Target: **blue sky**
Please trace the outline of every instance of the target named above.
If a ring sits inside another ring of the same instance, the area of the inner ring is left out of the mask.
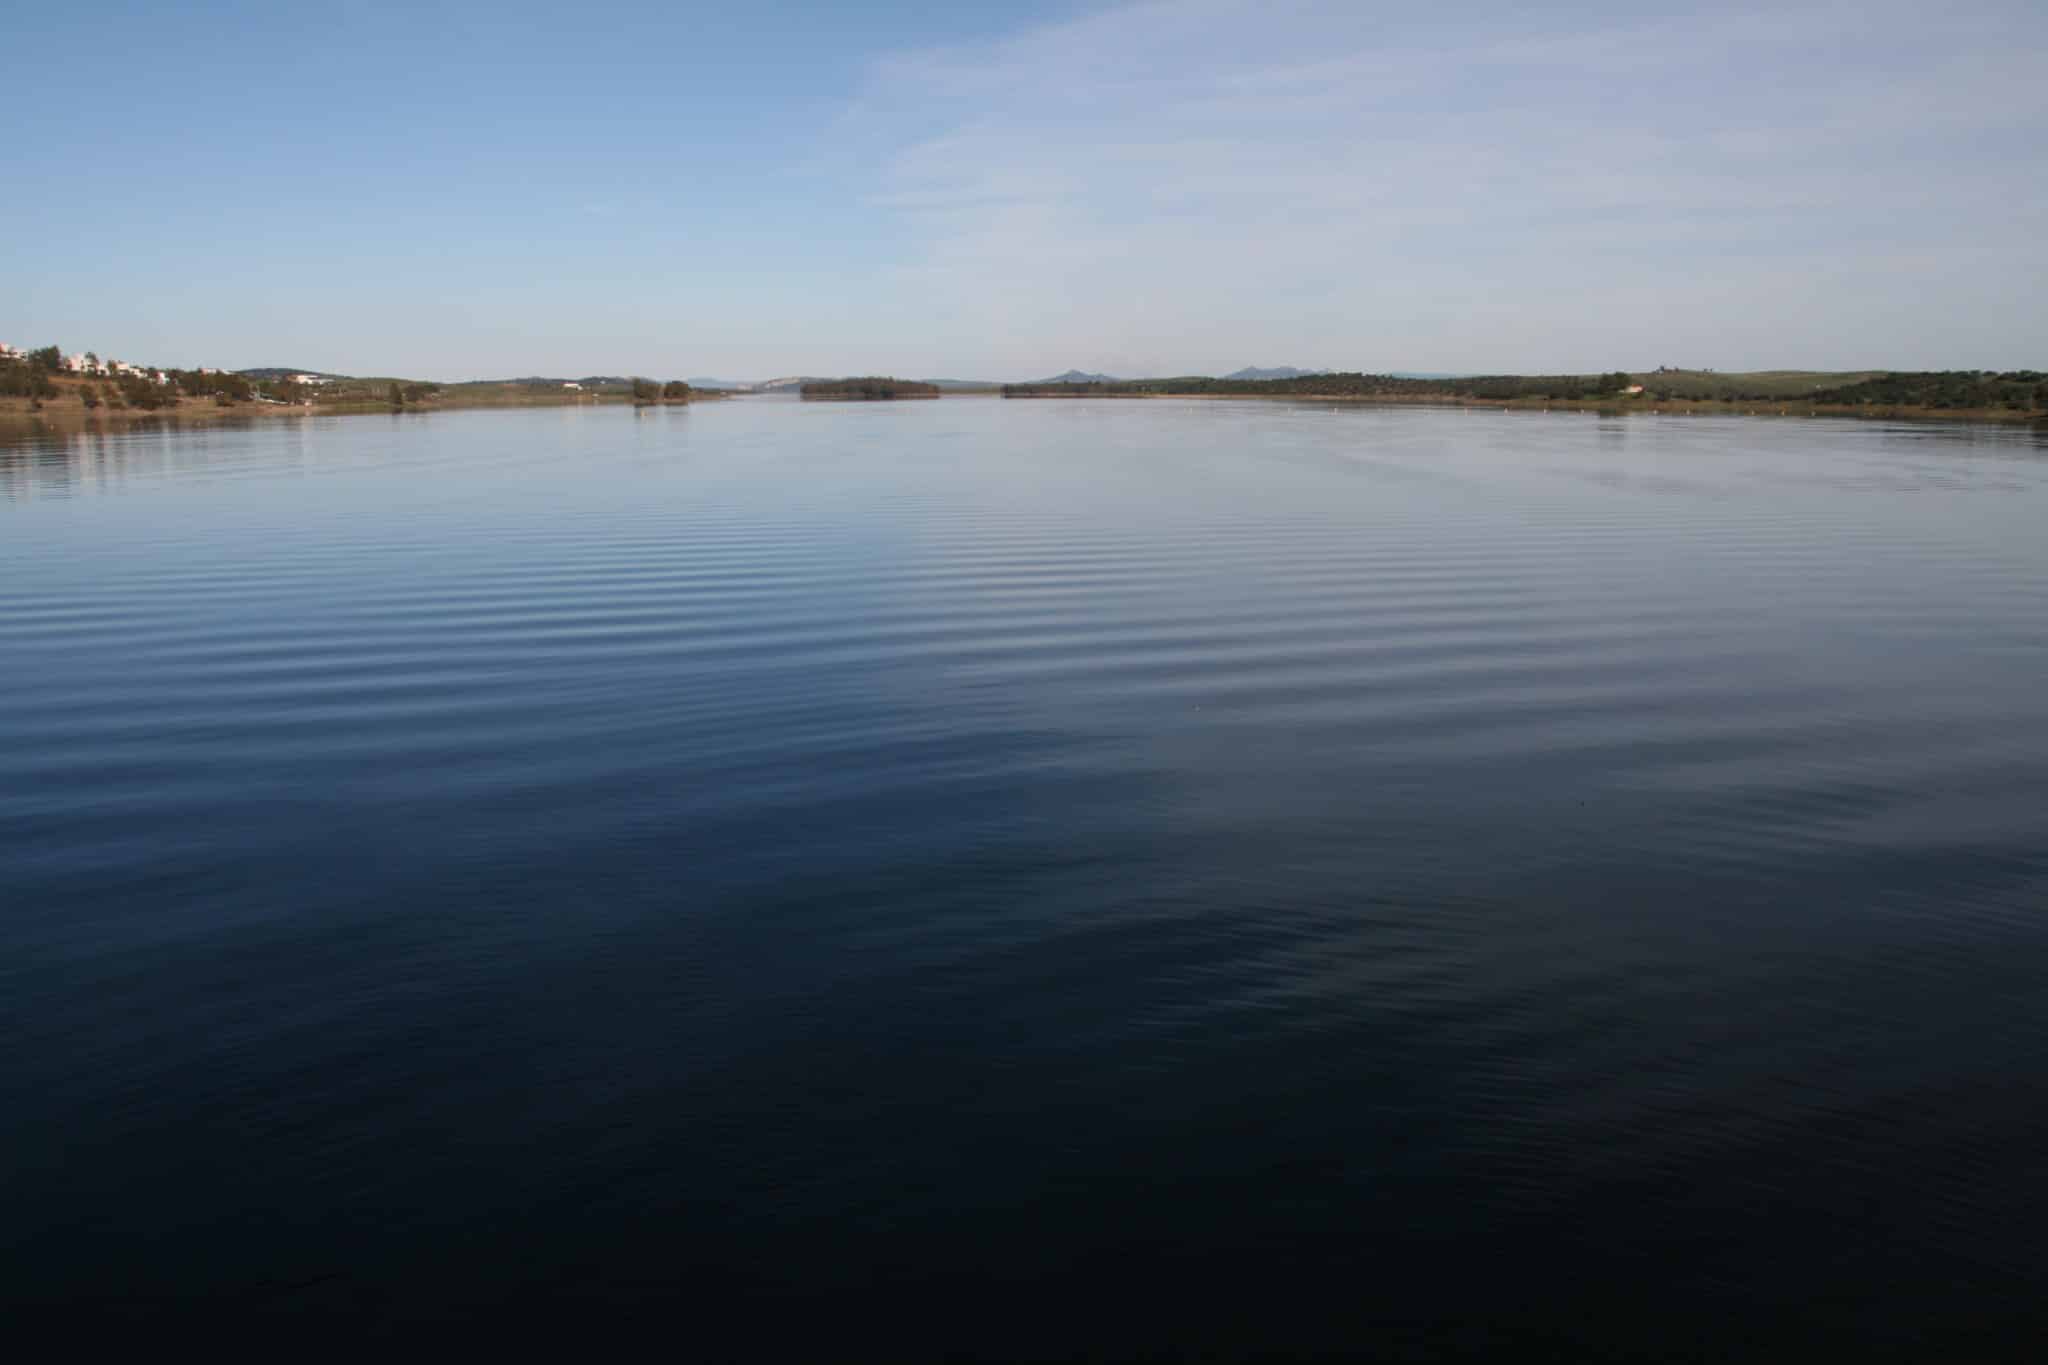
[[[1415,5],[1219,0],[981,8],[959,4],[540,5],[439,3],[16,6],[0,60],[13,134],[0,143],[0,338],[172,364],[287,365],[438,378],[613,372],[737,377],[858,372],[1021,379],[1076,366],[1125,374],[1222,372],[1247,364],[1429,370],[2048,366],[2048,36],[2036,3],[1713,6],[1687,15],[1626,6]]]

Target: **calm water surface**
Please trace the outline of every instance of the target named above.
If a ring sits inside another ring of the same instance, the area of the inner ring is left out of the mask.
[[[745,401],[639,415],[616,409],[338,419],[0,444],[0,1293],[18,1321],[456,1335],[666,1323],[678,1343],[1001,1356],[1359,1352],[1692,1353],[1811,1340],[1919,1357],[2009,1350],[2040,1325],[2048,1117],[2048,437],[2021,430],[1159,402],[952,401],[864,407]]]

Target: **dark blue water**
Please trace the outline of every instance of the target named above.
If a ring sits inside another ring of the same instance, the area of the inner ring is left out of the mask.
[[[2048,438],[2022,430],[1177,403],[951,401],[894,407],[737,401],[637,416],[621,409],[343,419],[0,444],[0,1294],[18,1323],[485,1339],[657,1326],[683,1351],[847,1357],[1547,1353],[1660,1357],[1821,1344],[1921,1359],[2012,1351],[2040,1325],[2048,1136]]]

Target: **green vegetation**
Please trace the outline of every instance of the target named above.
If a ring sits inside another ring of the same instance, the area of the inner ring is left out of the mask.
[[[194,397],[226,397],[231,403],[248,401],[255,396],[255,387],[248,379],[240,375],[219,371],[174,371],[166,372],[171,380],[170,389]],[[134,376],[121,376],[124,385],[131,380],[154,385],[152,381]]]
[[[1809,397],[1816,403],[1868,406],[1873,405],[1950,410],[2002,409],[2018,412],[2048,411],[2048,375],[2038,371],[1989,372],[1951,371],[1947,372],[1893,373],[1815,391]]]
[[[636,406],[660,403],[691,402],[694,393],[687,381],[675,380],[660,383],[636,376],[631,382],[631,395]]]
[[[1153,380],[1005,385],[1004,397],[1145,397],[1161,395],[1332,398],[1372,401],[1523,405],[1590,403],[1623,409],[1664,404],[1769,404],[1784,410],[1882,410],[1899,415],[1973,412],[1982,415],[2048,413],[2048,383],[2039,372],[1854,372],[1843,374],[1785,371],[1738,374],[1662,369],[1641,378],[1643,393],[1629,394],[1638,381],[1624,371],[1595,375],[1500,375],[1429,379],[1342,372],[1273,380],[1242,380],[1189,377]]]
[[[806,400],[845,401],[882,401],[902,399],[937,399],[942,391],[936,385],[887,377],[871,376],[828,381],[818,381],[803,383],[800,396]]]
[[[57,391],[49,371],[33,364],[31,360],[10,359],[0,360],[0,397],[12,397],[36,400],[54,397]]]
[[[1966,417],[2002,420],[2048,419],[2048,371],[1839,372],[1777,371],[1734,373],[1661,367],[1645,374],[1484,375],[1426,378],[1346,372],[1264,379],[1193,376],[1127,381],[1078,378],[1002,386],[1005,398],[1245,397],[1519,407],[1596,407],[1602,411],[1823,413],[1893,417]],[[84,373],[68,372],[62,348],[53,345],[0,357],[0,410],[84,414],[229,409],[246,403],[337,412],[600,403],[669,404],[728,397],[718,390],[696,390],[685,380],[656,381],[645,377],[526,378],[441,384],[390,377],[318,376],[322,383],[299,383],[294,370],[137,370],[84,353]],[[940,398],[943,383],[866,376],[800,381],[801,397],[816,401],[878,401]]]
[[[120,394],[123,406],[148,411],[177,407],[179,392],[176,383],[161,385],[141,376],[123,374],[114,380],[115,389]]]

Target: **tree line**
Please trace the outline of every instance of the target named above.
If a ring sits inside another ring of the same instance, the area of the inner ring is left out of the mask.
[[[1893,406],[1944,409],[2048,411],[2048,375],[2038,371],[1985,372],[1977,371],[1949,371],[1945,372],[1895,372],[1843,386],[1814,391],[1810,398],[1816,403]]]
[[[1568,401],[1618,395],[1634,384],[1630,374],[1618,371],[1601,375],[1477,376],[1448,379],[1425,379],[1347,372],[1268,380],[1186,377],[1153,380],[1062,382],[1003,386],[1004,396],[1215,395],[1396,398],[1455,397],[1494,399],[1542,398]]]
[[[879,401],[899,399],[935,399],[942,395],[937,385],[882,376],[869,376],[827,381],[804,382],[799,395],[805,400]]]
[[[1637,384],[1629,373],[1618,371],[1595,375],[1488,375],[1424,379],[1350,372],[1267,380],[1186,377],[1151,380],[1068,382],[1004,385],[1006,397],[1103,397],[1159,395],[1233,395],[1409,399],[1456,398],[1495,401],[1537,400],[1566,402],[1619,399]],[[2037,371],[1951,371],[1947,372],[1895,372],[1842,384],[1789,392],[1783,383],[1768,387],[1734,376],[1647,375],[1644,396],[1650,400],[1691,399],[1737,402],[1909,407],[1955,410],[2048,411],[2048,377]]]

